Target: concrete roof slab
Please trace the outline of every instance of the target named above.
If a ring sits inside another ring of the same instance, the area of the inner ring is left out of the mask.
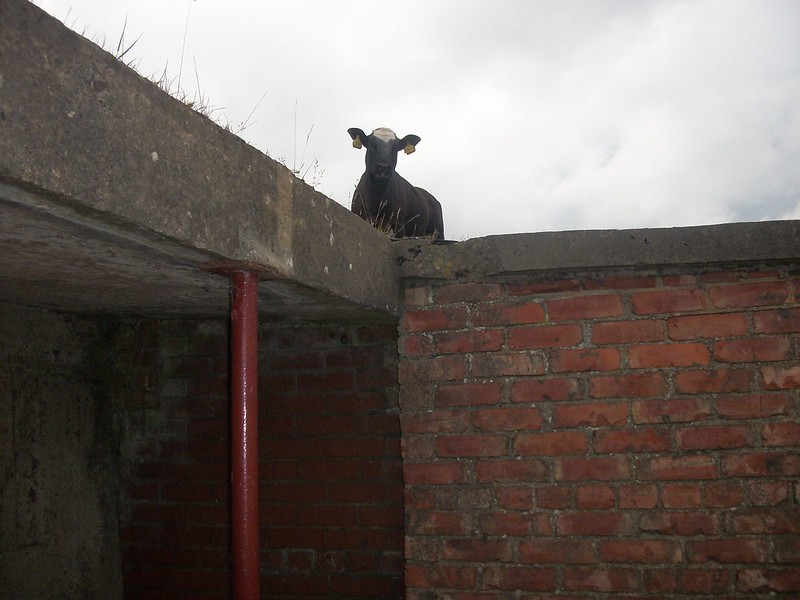
[[[39,275],[49,280],[48,305],[71,310],[87,307],[108,310],[170,311],[181,302],[185,311],[204,313],[221,300],[226,309],[228,296],[196,294],[197,289],[221,289],[224,285],[209,282],[219,275],[196,275],[208,265],[239,265],[258,270],[264,279],[281,282],[281,292],[265,304],[288,309],[304,304],[308,318],[321,319],[349,311],[379,312],[390,318],[397,312],[397,283],[390,241],[354,215],[295,177],[288,169],[167,94],[104,51],[25,0],[4,0],[0,5],[0,179],[5,218],[0,222],[0,281],[5,281],[0,300],[19,301]],[[152,285],[155,263],[163,281],[172,281],[175,294],[172,301],[157,293],[130,294],[124,291]],[[298,297],[315,299],[316,311],[307,303],[286,303],[287,290],[295,285]],[[124,266],[110,256],[126,256]],[[69,252],[81,260],[64,261]],[[34,227],[38,215],[48,215]],[[94,280],[93,286],[74,284]]]

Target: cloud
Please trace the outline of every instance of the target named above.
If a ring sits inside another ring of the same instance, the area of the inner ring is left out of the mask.
[[[423,139],[416,154],[399,158],[398,170],[413,183],[429,190],[443,202],[448,237],[456,239],[517,231],[665,226],[800,217],[800,35],[800,4],[792,0],[704,0],[561,2],[505,0],[490,3],[447,0],[409,0],[397,5],[358,0],[343,4],[317,0],[162,3],[153,1],[41,0],[40,5],[61,18],[72,5],[72,15],[113,41],[127,13],[127,36],[143,35],[137,47],[145,75],[163,69],[166,61],[174,74],[184,51],[183,84],[192,89],[198,79],[203,93],[232,123],[241,123],[259,105],[242,137],[295,169],[319,161],[320,190],[345,206],[363,168],[363,153],[352,150],[346,128],[390,126],[399,134],[415,133]]]

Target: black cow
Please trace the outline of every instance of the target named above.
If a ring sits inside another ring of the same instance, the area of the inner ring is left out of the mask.
[[[418,237],[445,238],[441,205],[428,191],[413,186],[395,171],[398,150],[403,149],[407,155],[413,152],[420,139],[417,135],[408,135],[401,139],[389,128],[378,128],[368,135],[358,128],[352,128],[347,130],[353,141],[353,146],[359,149],[366,145],[366,169],[355,190],[351,206],[352,211],[379,229],[397,238]]]

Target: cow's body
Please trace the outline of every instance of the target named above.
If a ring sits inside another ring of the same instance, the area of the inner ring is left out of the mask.
[[[411,154],[420,138],[411,134],[400,139],[389,129],[377,129],[367,137],[361,129],[348,129],[355,147],[367,147],[366,168],[354,192],[351,211],[396,238],[411,237],[429,237],[443,239],[444,231],[441,204],[426,190],[413,186],[395,171],[397,152],[402,149]]]

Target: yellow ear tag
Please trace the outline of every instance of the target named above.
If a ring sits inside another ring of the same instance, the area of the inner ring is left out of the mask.
[[[359,149],[363,147],[360,139],[357,135],[353,140],[352,144],[354,148]]]
[[[407,143],[404,149],[405,154],[410,154],[414,152],[415,152],[415,146],[409,143]]]

